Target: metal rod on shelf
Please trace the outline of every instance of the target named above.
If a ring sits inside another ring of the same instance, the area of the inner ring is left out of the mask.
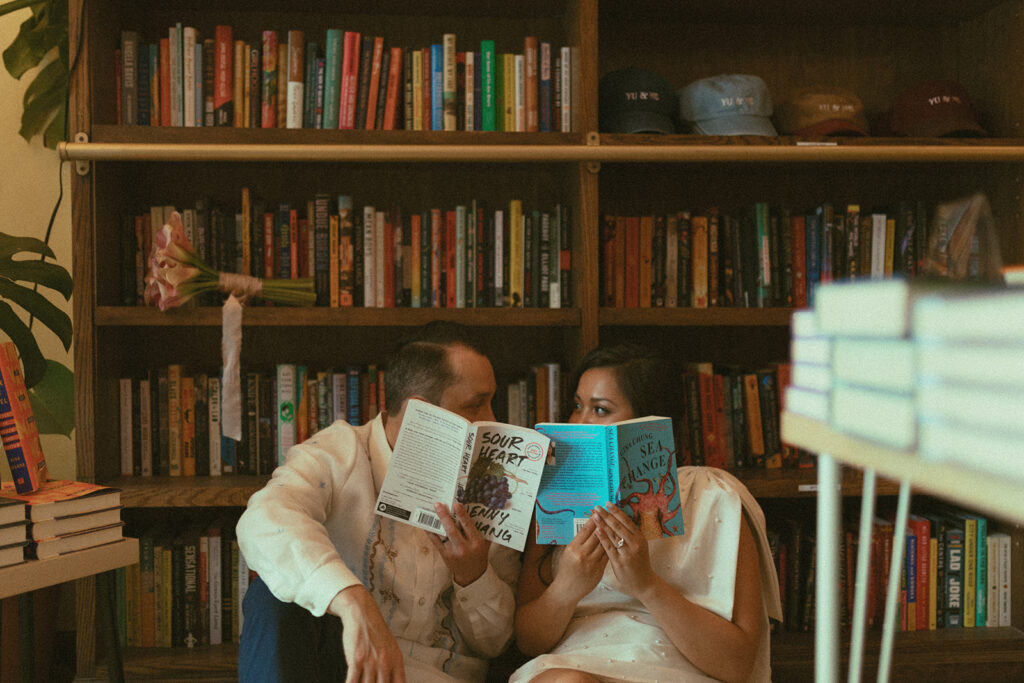
[[[906,545],[906,526],[911,496],[911,489],[909,477],[901,480],[893,537],[893,546],[885,611],[885,617],[878,669],[878,683],[887,683],[889,679],[895,630],[895,620],[899,609],[898,600],[900,589],[900,577]]]
[[[861,679],[861,672],[866,622],[866,606],[868,594],[870,551],[875,504],[875,490],[876,476],[875,469],[864,469],[863,480],[857,563],[856,568],[854,607],[848,673],[848,683],[858,683]]]
[[[839,648],[839,619],[838,584],[834,577],[840,576],[839,553],[841,514],[840,483],[840,467],[837,461],[825,453],[819,453],[818,461],[817,532],[816,553],[815,598],[817,607],[815,621],[815,682],[820,683],[833,683],[838,680]]]
[[[264,161],[287,162],[394,162],[561,163],[582,162],[719,163],[788,162],[849,163],[924,162],[1024,162],[1024,147],[1013,145],[997,146],[907,145],[876,146],[872,145],[824,146],[779,145],[599,145],[337,144],[181,143],[136,143],[60,142],[57,149],[62,160],[87,161],[120,161],[241,162]]]

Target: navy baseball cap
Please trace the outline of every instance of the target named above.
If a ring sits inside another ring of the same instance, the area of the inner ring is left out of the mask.
[[[677,102],[673,88],[662,76],[650,71],[632,67],[609,72],[602,77],[599,83],[599,127],[602,132],[619,133],[650,133],[673,134],[677,132],[675,117]]]
[[[680,118],[691,126],[693,133],[708,135],[748,135],[777,136],[778,134],[771,121],[773,111],[771,98],[765,82],[757,76],[741,74],[724,74],[694,81],[678,91]]]

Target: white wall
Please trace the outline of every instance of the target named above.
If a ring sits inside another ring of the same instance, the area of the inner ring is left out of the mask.
[[[18,135],[24,92],[35,72],[26,73],[20,80],[13,79],[0,62],[0,182],[0,232],[44,238],[48,221],[59,194],[58,177],[60,164],[56,151],[43,147],[41,135],[28,142]],[[71,271],[72,249],[70,213],[69,164],[64,163],[63,176],[64,196],[52,230],[50,242],[58,263]],[[51,478],[76,478],[73,431],[72,439],[62,436],[42,436],[42,445],[47,458]],[[73,369],[72,353],[64,351],[58,339],[37,322],[32,326],[45,357],[62,362]],[[14,40],[21,22],[30,14],[28,9],[0,17],[0,52]],[[0,477],[10,481],[10,475],[5,458],[0,458]],[[71,303],[54,294],[53,300],[71,315]]]

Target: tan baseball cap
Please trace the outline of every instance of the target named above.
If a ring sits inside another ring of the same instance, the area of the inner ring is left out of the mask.
[[[823,136],[865,136],[871,134],[861,101],[854,93],[841,89],[808,87],[797,91],[795,95],[776,108],[776,124],[780,134],[814,137]]]

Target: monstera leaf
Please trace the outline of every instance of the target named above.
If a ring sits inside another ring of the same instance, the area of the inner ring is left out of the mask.
[[[14,41],[3,52],[4,67],[17,80],[30,69],[45,63],[26,90],[23,101],[23,111],[19,133],[27,141],[42,132],[44,144],[50,148],[56,148],[57,143],[64,138],[69,57],[68,40],[68,0],[14,0],[0,5],[0,17],[17,10],[31,8],[31,15],[22,24]]]
[[[8,335],[17,347],[25,370],[26,385],[31,388],[42,379],[47,370],[47,363],[29,326],[15,310],[16,306],[48,328],[58,337],[66,350],[70,348],[72,337],[72,325],[70,316],[33,288],[23,283],[29,283],[56,291],[68,300],[72,292],[72,278],[65,268],[35,257],[55,258],[52,251],[43,241],[30,237],[21,237],[0,233],[0,329]],[[13,257],[19,254],[27,256],[17,260]]]

